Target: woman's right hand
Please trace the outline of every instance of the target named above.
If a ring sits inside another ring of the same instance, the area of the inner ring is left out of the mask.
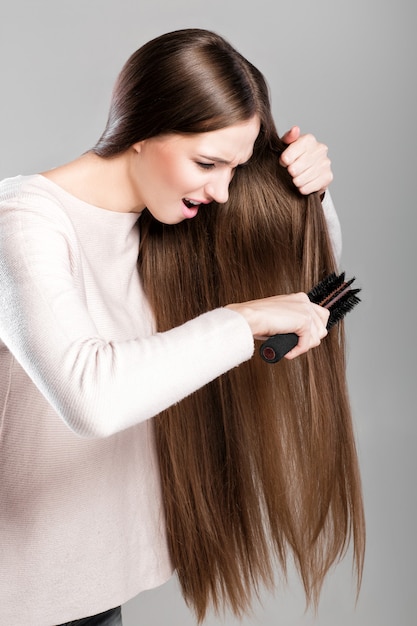
[[[311,302],[306,294],[302,292],[297,294],[281,295],[240,303],[231,304],[226,307],[240,313],[247,321],[255,338],[263,340],[276,334],[294,333],[298,335],[298,344],[284,358],[292,359],[319,345],[321,341],[327,334],[326,326],[329,315],[328,310]]]

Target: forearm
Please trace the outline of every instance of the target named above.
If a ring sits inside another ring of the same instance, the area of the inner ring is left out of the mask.
[[[20,217],[18,208],[0,212],[0,338],[43,395],[71,429],[85,437],[101,437],[109,435],[151,417],[250,357],[253,352],[253,339],[246,321],[235,312],[225,309],[217,309],[167,332],[115,341],[101,335],[89,313],[88,304],[83,293],[82,272],[78,271],[76,243],[69,237],[70,232],[57,207],[42,206],[42,210],[23,210]]]

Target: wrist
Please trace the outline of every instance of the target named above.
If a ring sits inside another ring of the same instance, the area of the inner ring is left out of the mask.
[[[254,326],[253,312],[250,307],[249,307],[244,303],[233,303],[225,306],[225,308],[232,310],[239,314],[244,318],[248,325],[250,329],[253,337],[256,333]]]

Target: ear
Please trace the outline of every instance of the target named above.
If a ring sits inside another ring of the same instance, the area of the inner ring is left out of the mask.
[[[141,152],[143,143],[144,143],[144,139],[143,141],[138,142],[132,145],[132,149],[137,153],[139,154]]]

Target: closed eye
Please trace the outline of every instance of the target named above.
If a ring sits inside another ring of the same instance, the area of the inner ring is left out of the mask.
[[[200,168],[205,170],[209,170],[215,167],[215,164],[213,163],[211,163],[197,162],[197,164]]]

